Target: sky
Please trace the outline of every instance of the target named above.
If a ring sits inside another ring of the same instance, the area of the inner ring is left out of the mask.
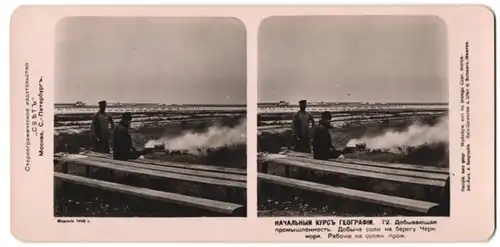
[[[281,16],[265,19],[261,24],[259,30],[258,64],[259,76],[258,89],[260,102],[273,102],[284,100],[295,104],[298,100],[305,99],[311,101],[340,102],[365,101],[372,102],[448,102],[448,60],[446,24],[438,17],[428,16]]]
[[[60,21],[56,27],[56,72],[55,82],[56,88],[55,103],[73,103],[77,101],[94,104],[101,100],[111,102],[134,103],[199,104],[246,104],[246,31],[244,26],[239,20],[231,18],[179,17],[70,17]]]

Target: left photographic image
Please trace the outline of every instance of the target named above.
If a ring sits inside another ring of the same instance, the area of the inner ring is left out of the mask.
[[[244,24],[237,19],[226,17],[68,17],[59,21],[56,27],[54,134],[54,217],[246,217],[246,173],[246,85],[247,81],[246,32]]]

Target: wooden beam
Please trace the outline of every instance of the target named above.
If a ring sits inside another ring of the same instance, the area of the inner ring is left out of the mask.
[[[54,172],[54,177],[60,180],[90,187],[100,189],[116,192],[129,195],[137,196],[150,199],[157,200],[188,206],[200,208],[225,214],[234,214],[241,211],[244,207],[244,206],[237,204],[201,198],[194,197],[178,194],[142,188],[120,184],[77,176]]]
[[[115,164],[133,167],[154,170],[169,172],[196,176],[205,177],[217,178],[230,180],[243,182],[247,182],[247,177],[242,175],[230,174],[225,173],[209,172],[197,170],[177,168],[164,166],[146,164],[133,161],[125,161],[94,157],[88,157],[88,159]]]
[[[343,163],[356,164],[370,166],[383,167],[415,171],[432,172],[444,174],[449,174],[449,169],[447,168],[438,167],[429,165],[429,166],[420,165],[404,164],[396,163],[380,162],[370,161],[355,159],[344,158],[340,159],[339,158],[335,159],[331,159],[329,160]],[[307,153],[301,153],[292,151],[288,151],[283,155],[291,156],[309,158],[313,159],[313,154]]]
[[[98,167],[108,169],[125,172],[128,173],[146,175],[156,177],[194,182],[214,185],[218,185],[230,187],[242,188],[246,188],[246,183],[234,181],[211,178],[199,177],[174,173],[152,170],[142,168],[138,168],[127,166],[113,164],[89,159],[85,159],[85,156],[80,158],[65,158],[55,157],[54,159],[61,162],[69,162],[77,165]]]
[[[171,167],[175,167],[189,169],[207,171],[219,172],[237,174],[242,175],[246,175],[246,170],[244,169],[225,167],[206,165],[191,164],[176,162],[162,161],[147,159],[137,159],[133,161],[135,162],[147,164],[166,166]],[[96,157],[107,158],[112,159],[112,154],[104,154],[92,152],[84,154],[89,156]]]
[[[148,159],[137,160],[138,163],[151,164],[165,166],[184,168],[196,170],[209,171],[225,173],[231,174],[246,175],[247,173],[245,169],[234,168],[230,167],[222,167],[213,165],[204,165],[192,164],[173,162],[163,161],[159,161]]]
[[[292,156],[288,156],[286,159],[306,162],[310,162],[316,164],[346,168],[351,169],[361,170],[374,172],[388,174],[399,175],[413,177],[430,179],[441,180],[445,181],[449,176],[448,174],[444,174],[431,172],[422,172],[406,170],[391,168],[386,168],[374,166],[370,166],[362,165],[351,163],[347,163],[330,160],[321,160],[306,158]]]
[[[439,204],[434,203],[398,197],[350,189],[342,187],[338,187],[320,184],[312,182],[266,174],[259,173],[258,176],[259,180],[284,186],[291,187],[314,192],[328,194],[326,195],[336,196],[349,199],[362,201],[390,207],[398,208],[421,213],[427,213],[430,208]]]
[[[332,159],[333,161],[345,163],[350,163],[364,165],[369,166],[382,167],[386,167],[398,169],[403,169],[413,171],[433,172],[435,173],[449,175],[449,169],[447,168],[440,167],[429,165],[421,165],[405,164],[397,163],[379,162],[363,160],[355,159],[344,158],[342,159]]]
[[[286,159],[286,156],[281,158],[277,156],[271,159],[266,159],[266,161],[277,164],[288,166],[294,166],[312,170],[315,170],[335,174],[342,174],[349,175],[357,177],[364,177],[377,179],[382,180],[394,181],[403,183],[423,185],[429,186],[444,187],[446,181],[440,180],[436,180],[403,176],[387,174],[358,170],[326,165],[315,164],[310,162],[306,162]],[[262,161],[263,159],[259,160]]]

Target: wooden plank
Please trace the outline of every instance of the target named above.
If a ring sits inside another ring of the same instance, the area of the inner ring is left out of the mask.
[[[417,212],[426,213],[432,207],[438,205],[435,203],[422,201],[404,198],[357,190],[320,184],[312,182],[294,179],[259,173],[258,176],[259,180],[290,187],[336,196],[349,199],[363,201],[385,206],[394,207]]]
[[[334,166],[352,169],[368,171],[380,173],[406,176],[413,177],[441,180],[445,181],[450,175],[437,173],[429,172],[422,172],[406,170],[390,168],[385,168],[381,167],[360,165],[352,163],[347,163],[339,162],[331,160],[319,160],[292,156],[288,156],[286,159],[301,161],[305,162],[309,162],[317,164]]]
[[[360,177],[374,178],[375,179],[393,181],[404,183],[423,185],[429,186],[444,187],[445,181],[411,177],[371,172],[359,170],[344,168],[333,166],[324,165],[316,164],[309,162],[290,160],[286,159],[286,156],[282,157],[275,156],[271,159],[267,158],[266,161],[278,164],[298,167],[330,173],[337,174],[342,174]],[[264,158],[259,159],[262,161]]]
[[[211,178],[199,177],[174,173],[146,169],[142,168],[138,168],[127,166],[119,165],[98,161],[82,158],[72,158],[68,159],[66,158],[54,157],[55,160],[63,162],[67,162],[78,165],[98,167],[103,168],[130,173],[145,175],[169,179],[181,180],[194,182],[206,184],[218,185],[230,187],[241,188],[246,188],[246,183],[234,181]]]
[[[54,172],[54,177],[60,180],[86,186],[121,193],[151,199],[200,208],[226,214],[232,214],[244,208],[242,205],[208,199],[194,197],[172,193],[131,186],[110,182],[87,178],[78,176]]]
[[[196,176],[216,178],[231,180],[243,182],[246,182],[247,180],[246,176],[231,174],[223,173],[209,172],[197,170],[186,169],[170,167],[154,165],[145,164],[132,161],[125,161],[109,159],[105,158],[93,157],[88,156],[88,159],[115,164],[133,167],[148,169],[169,172]]]
[[[148,159],[144,159],[140,160],[137,160],[138,163],[149,164],[164,166],[173,167],[183,168],[197,170],[206,171],[210,171],[223,173],[241,175],[245,175],[245,177],[247,173],[245,169],[234,168],[230,167],[225,167],[205,165],[189,164],[175,162],[159,161]]]
[[[198,170],[219,172],[246,175],[246,170],[237,168],[222,167],[206,165],[189,164],[185,163],[176,162],[160,161],[148,159],[137,159],[133,161],[135,162],[147,164],[166,166]],[[100,157],[112,159],[112,154],[104,154],[92,152],[84,154],[86,155],[96,157]]]
[[[330,160],[343,163],[357,164],[362,165],[382,167],[409,170],[415,171],[432,172],[444,174],[449,174],[449,169],[440,167],[432,166],[417,165],[407,164],[396,163],[380,162],[371,161],[355,159],[345,158],[339,159],[330,159]],[[302,157],[309,158],[313,159],[313,154],[307,153],[302,153],[291,151],[286,152],[281,154],[298,157]]]
[[[440,167],[432,166],[416,165],[396,163],[381,162],[377,162],[364,160],[344,158],[342,159],[331,159],[338,162],[358,164],[362,165],[382,167],[388,167],[392,168],[410,170],[417,171],[432,172],[442,174],[449,175],[449,169]]]

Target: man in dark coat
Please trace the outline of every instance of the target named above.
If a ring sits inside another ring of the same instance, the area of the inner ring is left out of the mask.
[[[129,130],[132,118],[129,112],[124,113],[120,122],[116,126],[114,130],[113,141],[113,158],[116,160],[127,160],[136,159],[152,150],[148,149],[145,149],[141,151],[136,150],[133,145],[131,136]]]
[[[333,146],[331,135],[329,131],[332,127],[330,123],[332,117],[330,111],[326,111],[322,113],[321,119],[314,129],[313,134],[313,153],[314,159],[327,160],[331,158],[336,158],[340,156],[342,152],[336,150]]]

